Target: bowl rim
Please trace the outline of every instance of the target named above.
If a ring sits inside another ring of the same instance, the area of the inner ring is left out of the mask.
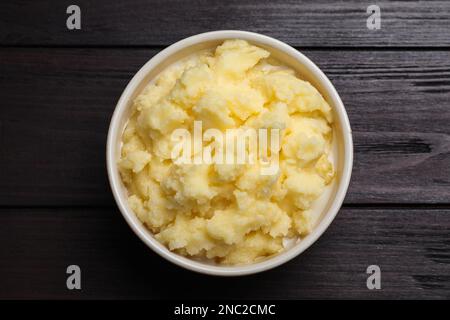
[[[334,219],[343,203],[350,181],[353,163],[353,150],[352,133],[348,117],[343,103],[339,95],[329,79],[325,75],[311,60],[294,48],[285,43],[271,37],[257,33],[237,30],[220,30],[207,32],[191,36],[177,42],[162,50],[145,63],[129,82],[118,101],[112,116],[108,132],[106,148],[106,156],[108,179],[115,200],[123,217],[134,232],[144,243],[160,256],[173,263],[189,270],[209,275],[226,276],[239,276],[253,274],[271,269],[285,263],[299,255],[313,244],[323,234]],[[343,136],[344,160],[342,175],[334,198],[331,205],[319,223],[307,237],[291,248],[260,262],[239,266],[220,266],[207,264],[182,256],[170,251],[163,245],[153,238],[150,231],[139,221],[133,211],[129,209],[121,187],[120,176],[118,171],[114,152],[123,113],[126,111],[128,102],[137,87],[149,72],[168,57],[185,48],[204,42],[224,39],[241,39],[262,44],[283,52],[306,66],[321,84],[333,102],[334,107],[339,119]]]

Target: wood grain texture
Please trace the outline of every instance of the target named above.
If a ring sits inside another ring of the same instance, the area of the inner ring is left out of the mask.
[[[175,266],[155,254],[134,235],[116,209],[54,209],[0,209],[0,241],[2,245],[0,252],[0,298],[122,298],[223,299],[245,299],[356,298],[374,299],[387,298],[399,299],[414,298],[450,298],[450,209],[342,209],[326,233],[310,248],[299,257],[275,269],[261,274],[238,278],[223,278],[200,275]],[[67,290],[65,286],[67,265],[78,264],[82,271],[82,291],[76,292]],[[380,266],[382,289],[373,291],[366,289],[366,268],[373,264]]]
[[[151,49],[91,49],[5,48],[0,50],[0,93],[2,100],[0,111],[0,165],[2,169],[0,183],[0,206],[109,206],[113,203],[106,177],[105,158],[105,147],[108,125],[117,100],[134,73],[159,50]],[[387,51],[305,50],[306,54],[321,67],[334,83],[346,106],[354,133],[355,159],[352,180],[346,203],[450,203],[450,60],[448,51]]]
[[[376,1],[381,9],[382,24],[379,31],[368,30],[366,26],[367,7],[374,2],[348,1],[308,1],[290,0],[286,1],[198,0],[185,1],[177,0],[118,0],[114,1],[100,0],[94,1],[80,0],[75,3],[80,6],[82,13],[82,30],[70,31],[66,29],[66,9],[72,1],[46,0],[44,1],[1,1],[0,6],[2,17],[0,24],[0,45],[74,45],[78,46],[91,45],[121,45],[125,46],[142,45],[167,45],[188,36],[212,30],[239,29],[258,32],[272,36],[296,46],[305,46],[328,47],[339,46],[358,47],[362,46],[399,47],[410,46],[441,47],[450,45],[450,1]]]
[[[82,12],[82,31],[68,31],[66,27],[66,9],[73,1],[0,1],[0,174],[0,298],[81,299],[109,298],[194,299],[272,299],[331,298],[450,299],[450,1],[376,1],[381,8],[381,30],[371,32],[366,26],[368,2],[320,0],[311,1],[291,0],[276,1],[168,0],[77,0]],[[165,46],[190,35],[221,29],[241,29],[270,35],[303,50],[329,76],[346,105],[354,134],[355,158],[351,185],[343,207],[326,233],[305,253],[279,268],[257,275],[240,278],[216,278],[193,273],[170,264],[152,252],[131,231],[116,208],[108,186],[105,165],[106,133],[116,102],[130,79],[143,64]],[[80,265],[82,272],[82,291],[77,293],[66,289],[66,267],[72,264]],[[373,264],[380,265],[382,273],[382,290],[371,291],[366,288],[366,267]]]

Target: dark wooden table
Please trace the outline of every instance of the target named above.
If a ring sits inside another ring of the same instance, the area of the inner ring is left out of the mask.
[[[47,1],[1,1],[0,9],[0,298],[272,298],[287,299],[310,298],[450,298],[450,1],[281,1],[151,1],[143,0]],[[242,29],[270,35],[295,46],[319,65],[334,83],[346,106],[354,133],[355,159],[351,185],[343,207],[327,232],[305,253],[279,268],[257,275],[231,279],[205,276],[186,271],[167,262],[148,249],[129,229],[115,205],[108,186],[105,165],[105,141],[109,122],[117,100],[129,80],[146,61],[166,46],[189,35],[217,29]],[[66,267],[73,263],[82,268],[82,291],[66,289]],[[66,28],[66,8],[73,2],[81,7],[82,29],[70,31]],[[381,7],[381,30],[370,30],[366,27],[367,7],[372,3]],[[374,264],[381,267],[382,290],[368,290],[366,268]]]

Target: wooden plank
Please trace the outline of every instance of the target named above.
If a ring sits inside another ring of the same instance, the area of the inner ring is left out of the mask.
[[[132,76],[157,51],[146,49],[19,49],[0,49],[0,92],[3,100],[0,110],[0,166],[2,170],[0,182],[0,205],[16,206],[53,205],[114,205],[106,179],[105,158],[105,145],[107,129],[116,101]],[[450,108],[448,100],[450,89],[450,63],[448,51],[332,51],[310,50],[304,52],[327,73],[340,93],[347,108],[354,133],[355,159],[352,180],[346,203],[450,203]]]
[[[376,1],[381,10],[381,30],[369,30],[366,25],[369,15],[366,11],[371,2],[361,2],[356,0],[335,2],[331,0],[311,1],[288,0],[280,1],[234,0],[230,1],[212,0],[193,0],[189,1],[173,0],[118,0],[114,1],[100,0],[94,1],[80,0],[75,3],[81,7],[81,30],[69,31],[66,26],[66,9],[73,2],[45,0],[24,3],[9,1],[0,3],[0,11],[3,17],[0,21],[0,45],[88,45],[92,46],[105,45],[167,45],[188,36],[212,30],[239,29],[257,32],[272,36],[295,46],[331,47],[335,46],[358,47],[364,46],[395,47],[403,46],[432,47],[450,46],[450,3],[446,1]]]
[[[103,209],[4,209],[0,210],[0,241],[2,245],[0,252],[0,298],[87,298],[161,298],[184,299],[190,298],[223,299],[227,298],[240,299],[360,298],[369,299],[392,298],[397,299],[450,298],[450,244],[448,232],[450,225],[450,209],[342,209],[333,223],[321,239],[299,257],[280,267],[258,275],[236,278],[224,278],[205,276],[181,269],[159,257],[143,244],[131,231],[117,210]],[[68,291],[65,286],[67,265],[78,264],[82,272],[82,291]],[[368,290],[366,286],[366,267],[376,264],[381,268],[381,290]]]

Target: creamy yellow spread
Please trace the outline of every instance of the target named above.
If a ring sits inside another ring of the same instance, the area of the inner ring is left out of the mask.
[[[334,169],[330,159],[332,136],[332,111],[320,93],[309,83],[298,78],[293,70],[272,59],[269,52],[242,40],[227,40],[214,50],[202,51],[167,68],[135,98],[133,112],[123,133],[119,171],[129,193],[128,204],[157,239],[171,250],[183,255],[229,265],[251,263],[284,250],[283,240],[289,238],[302,238],[314,228],[310,207],[334,178]],[[231,128],[280,129],[280,149],[270,151],[279,157],[279,168],[274,175],[262,175],[259,163],[229,164],[211,163],[191,164],[175,163],[171,153],[175,144],[170,135],[174,130],[182,128],[192,132],[195,121],[201,121],[204,129],[212,128],[224,131]]]

